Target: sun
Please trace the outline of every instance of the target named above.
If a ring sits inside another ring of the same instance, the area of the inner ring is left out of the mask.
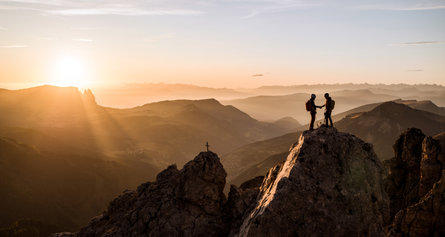
[[[82,60],[74,57],[70,57],[66,56],[68,57],[63,57],[59,59],[54,63],[53,68],[52,84],[58,86],[72,86],[80,88],[86,88],[90,83],[89,73],[85,64]]]

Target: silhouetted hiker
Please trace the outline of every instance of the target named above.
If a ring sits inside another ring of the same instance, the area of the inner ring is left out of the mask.
[[[326,102],[324,106],[323,104],[323,108],[325,105],[326,109],[326,110],[324,114],[325,116],[325,126],[328,127],[333,127],[333,124],[331,116],[332,110],[333,110],[335,105],[335,101],[329,96],[329,93],[325,93],[324,96],[326,98]],[[330,126],[328,125],[328,121],[330,121]]]
[[[306,110],[309,111],[310,111],[311,117],[311,121],[309,130],[313,131],[313,127],[316,115],[316,108],[322,108],[322,106],[316,106],[314,101],[316,97],[316,95],[314,94],[312,94],[310,100],[309,99],[306,103]]]

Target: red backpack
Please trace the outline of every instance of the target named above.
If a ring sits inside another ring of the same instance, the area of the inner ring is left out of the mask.
[[[309,99],[306,103],[306,109],[307,111],[311,111],[312,109],[312,104],[310,100]]]

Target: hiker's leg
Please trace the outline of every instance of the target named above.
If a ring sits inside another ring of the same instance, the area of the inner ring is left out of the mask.
[[[325,125],[327,128],[328,124],[328,112],[326,112],[324,113],[325,119]]]
[[[328,117],[330,122],[330,126],[333,127],[333,124],[331,116],[331,112],[329,112]]]
[[[315,113],[311,113],[311,117],[310,130],[314,130],[313,129],[315,118]]]

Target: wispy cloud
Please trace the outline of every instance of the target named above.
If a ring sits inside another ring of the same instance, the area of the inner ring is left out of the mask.
[[[407,72],[421,72],[424,70],[422,69],[408,69]]]
[[[90,43],[94,41],[94,40],[86,38],[75,38],[71,40],[81,42],[87,43]]]
[[[317,7],[322,5],[318,1],[298,0],[261,0],[255,1],[245,1],[249,4],[243,8],[249,9],[250,13],[242,17],[246,19],[254,17],[263,14],[267,14],[276,13],[312,7]]]
[[[390,46],[412,46],[427,45],[431,45],[444,44],[445,42],[445,41],[414,41],[412,42],[406,42],[400,43],[390,44]]]
[[[0,10],[17,10],[38,11],[43,14],[54,15],[76,16],[89,15],[109,15],[132,16],[153,16],[172,15],[185,16],[202,14],[203,12],[199,10],[187,7],[179,1],[172,0],[168,1],[154,0],[150,1],[138,0],[128,0],[123,3],[117,0],[101,1],[87,1],[65,0],[0,0]]]
[[[16,48],[25,48],[29,46],[27,45],[1,45],[0,48],[5,48],[9,49]]]
[[[110,15],[133,16],[149,16],[176,15],[184,16],[191,15],[197,15],[202,14],[202,12],[193,10],[179,9],[156,9],[150,10],[134,8],[120,9],[122,8],[92,8],[88,9],[74,9],[52,10],[46,11],[46,13],[56,15],[78,16],[85,15]]]
[[[252,77],[261,77],[265,75],[262,74],[253,74]]]
[[[7,28],[0,26],[0,31],[4,31],[8,29]]]
[[[325,0],[241,0],[235,2],[244,4],[246,9],[250,9],[249,13],[242,18],[251,18],[262,14],[266,14],[310,8],[328,8],[339,9],[362,10],[381,10],[404,11],[413,11],[426,10],[445,9],[445,0],[364,0],[360,1],[338,0],[333,1]]]
[[[351,7],[354,8],[364,10],[379,10],[400,11],[419,11],[426,10],[445,9],[445,0],[405,0],[401,1],[397,0],[374,0],[372,1],[362,1],[358,4],[355,4]]]

